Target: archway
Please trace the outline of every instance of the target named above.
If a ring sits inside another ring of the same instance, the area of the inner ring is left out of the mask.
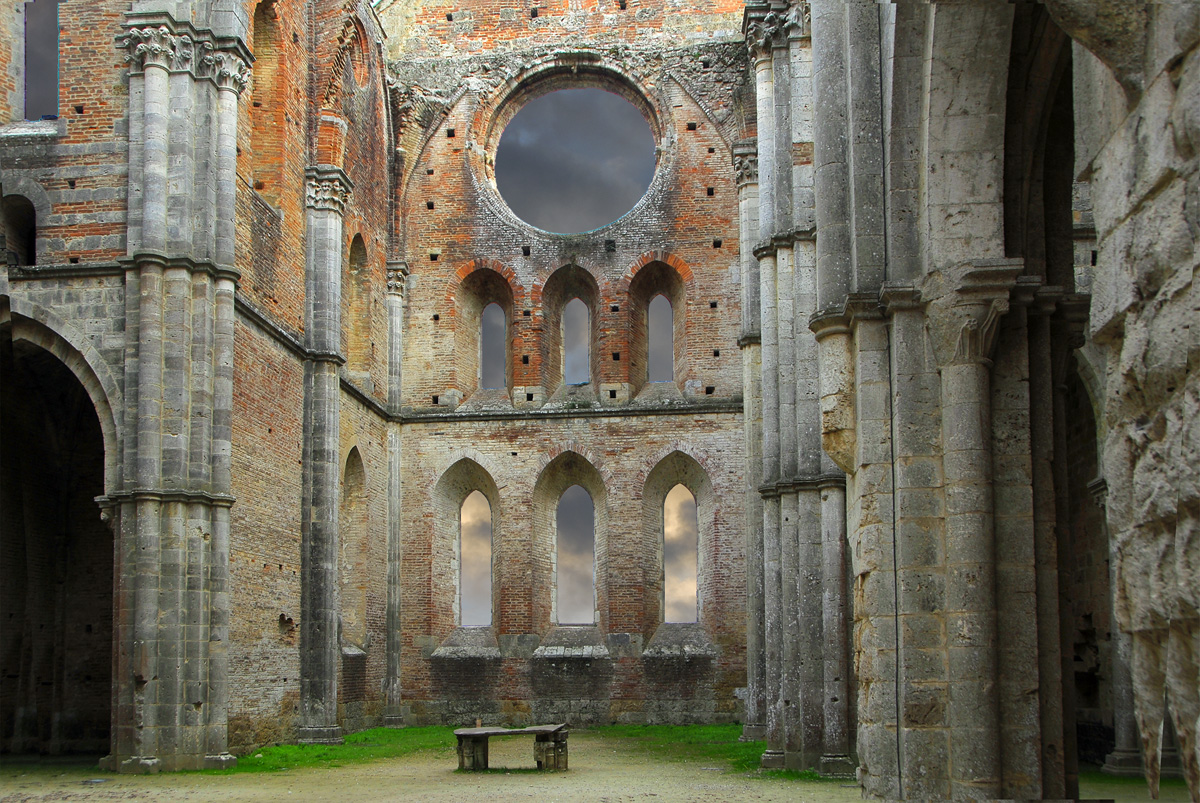
[[[100,421],[88,393],[73,373],[52,354],[25,341],[13,342],[8,324],[0,328],[0,487],[0,665],[0,748],[12,752],[105,752],[110,742],[113,624],[113,536],[102,521],[95,498],[104,494],[104,446]]]

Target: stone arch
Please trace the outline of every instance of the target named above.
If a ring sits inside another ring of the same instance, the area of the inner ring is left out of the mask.
[[[556,584],[554,561],[557,546],[555,522],[559,501],[567,489],[575,485],[582,487],[591,497],[594,514],[594,565],[596,612],[596,625],[605,633],[608,623],[607,555],[608,535],[607,487],[600,471],[579,452],[567,450],[561,452],[544,466],[534,486],[532,498],[532,552],[530,559],[532,570],[531,590],[533,595],[531,605],[534,631],[544,636],[555,623]]]
[[[11,323],[13,342],[27,342],[52,354],[71,371],[87,391],[99,419],[104,445],[104,491],[107,496],[116,493],[122,482],[121,457],[122,427],[115,411],[121,409],[123,396],[120,386],[101,355],[76,329],[57,315],[18,296],[9,298],[11,312],[8,316],[0,312],[0,326]]]
[[[599,304],[600,296],[598,283],[590,272],[576,264],[568,264],[557,269],[547,278],[540,291],[541,301],[542,335],[541,352],[543,372],[543,385],[551,398],[565,386],[565,355],[567,345],[564,340],[563,317],[567,304],[576,298],[581,300],[588,310],[589,336],[588,343],[590,382],[593,389],[599,386],[599,362],[597,349],[601,337]]]
[[[498,304],[503,312],[506,325],[506,339],[504,377],[504,388],[512,388],[512,324],[517,296],[514,287],[512,271],[497,263],[485,260],[475,260],[462,266],[457,270],[452,284],[454,317],[455,354],[454,359],[454,385],[462,394],[464,400],[468,399],[481,387],[481,327],[483,310],[493,303]]]
[[[928,88],[921,141],[924,155],[920,228],[929,272],[944,269],[972,260],[1004,257],[1003,216],[1003,173],[1004,127],[1010,44],[1014,8],[1012,4],[937,4],[929,6],[929,54],[925,78]]]
[[[495,626],[498,612],[497,555],[496,544],[499,539],[502,511],[499,489],[490,473],[478,461],[461,455],[440,476],[432,489],[431,508],[434,520],[431,549],[430,607],[431,615],[431,633],[441,640],[461,623],[461,549],[460,516],[463,503],[473,491],[480,491],[488,502],[492,519],[493,559],[492,610]]]
[[[48,219],[52,212],[52,206],[47,192],[40,182],[26,176],[21,176],[14,179],[6,179],[4,186],[5,193],[3,199],[4,204],[5,236],[9,235],[9,229],[12,224],[9,220],[9,204],[22,199],[32,207],[32,248],[28,248],[28,260],[20,264],[32,265],[45,264],[50,256],[44,241],[37,237],[37,230],[40,223]]]
[[[705,600],[713,593],[712,581],[707,570],[717,558],[714,540],[714,524],[717,502],[708,472],[693,456],[677,448],[660,458],[645,477],[642,493],[642,529],[641,548],[645,593],[643,608],[643,632],[647,641],[664,619],[664,503],[669,492],[677,485],[683,485],[695,499],[697,510],[697,622],[705,623]]]
[[[33,205],[25,196],[9,194],[2,198],[3,207],[5,254],[6,263],[21,266],[32,266],[37,264],[37,215]]]
[[[3,309],[0,316],[0,500],[0,587],[4,593],[5,624],[0,630],[0,668],[10,685],[0,702],[0,728],[5,752],[97,752],[109,746],[117,713],[112,705],[115,563],[114,536],[107,513],[96,503],[120,485],[110,468],[118,451],[110,409],[98,379],[83,359],[59,334],[39,323]]]

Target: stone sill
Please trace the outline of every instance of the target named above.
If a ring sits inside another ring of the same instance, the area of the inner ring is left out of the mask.
[[[644,660],[711,659],[717,657],[718,651],[701,624],[695,623],[663,623],[656,630],[654,635],[641,655]]]
[[[502,657],[492,627],[488,626],[476,627],[459,627],[455,629],[430,656],[434,660],[498,660]]]
[[[66,134],[66,119],[61,117],[55,120],[21,121],[0,125],[0,144],[12,145],[42,141],[49,141]]]

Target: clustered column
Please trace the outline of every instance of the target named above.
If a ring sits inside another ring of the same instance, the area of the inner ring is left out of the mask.
[[[248,56],[236,37],[220,37],[164,15],[131,16],[126,32],[118,39],[130,64],[130,115],[129,234],[126,264],[126,423],[121,490],[101,503],[118,539],[112,754],[102,762],[107,769],[135,772],[229,766],[236,761],[227,752],[229,600],[228,580],[234,293],[238,276],[234,267],[233,207],[238,95],[248,81]]]
[[[772,3],[747,7],[744,31],[756,71],[759,234],[753,255],[757,258],[761,349],[761,536],[762,574],[761,606],[765,644],[758,648],[751,633],[749,667],[762,666],[761,683],[766,742],[762,765],[849,774],[852,770],[848,732],[844,570],[845,514],[841,472],[822,457],[820,438],[820,377],[816,369],[817,343],[807,324],[817,304],[810,37],[807,4]],[[748,571],[757,571],[758,544],[750,547]],[[835,577],[834,593],[826,594],[827,576]],[[751,607],[751,624],[756,622],[757,607]],[[751,606],[759,602],[751,585]]]
[[[306,287],[307,359],[305,365],[304,509],[302,517],[301,686],[299,739],[306,743],[340,743],[342,734],[337,724],[337,679],[340,654],[338,636],[338,522],[340,466],[340,381],[341,283],[344,211],[353,185],[338,166],[320,165],[307,171]]]

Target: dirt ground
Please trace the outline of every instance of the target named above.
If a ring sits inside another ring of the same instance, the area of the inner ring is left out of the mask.
[[[44,759],[35,764],[0,761],[0,801],[16,803],[27,801],[161,801],[168,803],[211,801],[317,801],[321,803],[348,803],[407,800],[440,803],[499,803],[503,801],[634,803],[753,801],[787,801],[794,803],[860,800],[859,790],[851,780],[811,782],[763,778],[727,772],[725,768],[694,761],[665,760],[638,748],[634,740],[607,738],[583,731],[571,734],[570,771],[563,773],[533,773],[532,741],[526,738],[494,739],[490,749],[490,766],[515,768],[515,773],[459,774],[453,746],[400,758],[335,768],[224,775],[189,773],[129,776],[101,772],[77,759]],[[1132,800],[1149,800],[1145,784],[1132,778],[1085,782],[1081,798]],[[1162,800],[1187,800],[1187,790],[1176,782],[1163,790]]]
[[[600,803],[664,803],[671,801],[845,801],[861,799],[853,781],[800,782],[752,777],[725,772],[725,768],[679,760],[664,761],[636,748],[630,739],[607,739],[580,731],[570,738],[570,771],[563,773],[526,772],[474,774],[458,773],[454,748],[332,769],[306,769],[267,773],[219,775],[183,773],[142,776],[115,775],[64,760],[40,762],[36,767],[0,764],[0,801],[110,801],[117,800],[190,801],[317,801],[339,803],[408,800],[438,803],[520,801],[596,801]],[[494,739],[490,749],[490,767],[533,768],[533,741],[529,738]]]

